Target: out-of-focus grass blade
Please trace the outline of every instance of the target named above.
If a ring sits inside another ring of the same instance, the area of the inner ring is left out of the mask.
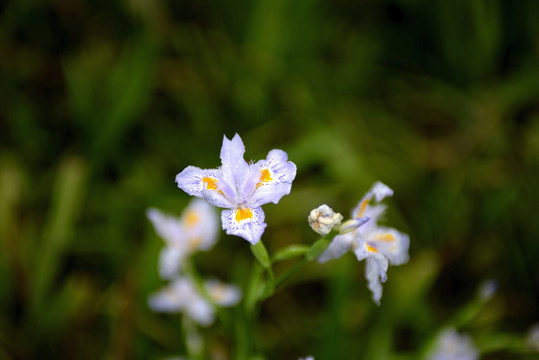
[[[18,170],[11,162],[3,161],[0,164],[0,245],[3,249],[1,256],[6,256],[11,231],[16,221],[14,217],[15,213],[14,209],[19,200],[21,184],[22,179]]]
[[[113,51],[105,46],[91,49],[85,54],[67,63],[65,69],[72,106],[84,129],[85,141],[94,166],[99,166],[103,160],[113,152],[115,147],[121,146],[121,138],[127,133],[127,129],[132,125],[147,104],[152,86],[154,51],[155,45],[148,39],[140,39],[125,48],[123,54],[117,59],[113,59]]]
[[[35,274],[32,300],[33,310],[36,312],[49,291],[58,270],[62,253],[72,238],[72,231],[82,205],[82,201],[85,189],[86,171],[86,164],[80,157],[70,156],[63,160],[60,164],[52,196],[50,210],[43,236],[42,250],[35,254]]]

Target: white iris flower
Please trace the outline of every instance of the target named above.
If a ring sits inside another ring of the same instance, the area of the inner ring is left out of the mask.
[[[221,214],[222,226],[227,234],[238,236],[243,238],[254,245],[259,241],[266,227],[264,210],[260,206],[272,202],[277,204],[282,197],[290,193],[292,182],[296,175],[296,165],[288,159],[287,153],[282,150],[276,149],[270,151],[266,159],[250,164],[244,160],[245,147],[239,135],[237,134],[230,140],[224,136],[220,154],[222,165],[219,169],[203,169],[193,166],[189,166],[176,176],[177,186],[190,195],[203,198],[211,204],[224,209]]]
[[[205,251],[211,249],[217,240],[218,230],[218,220],[213,207],[203,200],[199,199],[194,199],[182,213],[180,217],[166,214],[157,209],[153,208],[148,209],[147,216],[152,223],[158,235],[164,240],[166,245],[162,250],[160,254],[159,265],[160,276],[165,279],[171,279],[177,276],[180,272],[183,263],[189,256],[198,251]]]
[[[366,259],[366,269],[365,273],[373,299],[379,306],[382,295],[382,283],[387,280],[387,270],[389,265],[400,265],[408,262],[409,236],[392,228],[380,226],[378,222],[385,212],[386,206],[379,203],[386,197],[393,195],[393,191],[387,186],[380,182],[376,182],[363,198],[352,212],[352,222],[357,222],[357,228],[342,234],[336,235],[328,248],[318,259],[321,263],[340,257],[348,251],[353,251],[359,261]]]
[[[232,306],[238,303],[241,298],[241,292],[236,286],[223,284],[215,280],[209,280],[203,285],[207,292],[207,298],[199,292],[197,288],[189,278],[183,277],[173,281],[156,293],[150,296],[149,301],[149,305],[154,311],[170,313],[182,313],[201,325],[206,326],[210,325],[214,322],[215,316],[215,305],[226,307]]]

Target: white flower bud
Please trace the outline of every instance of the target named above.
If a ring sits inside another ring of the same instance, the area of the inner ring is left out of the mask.
[[[314,231],[322,235],[325,235],[329,233],[333,227],[340,224],[343,218],[343,217],[340,213],[336,213],[328,206],[324,204],[313,210],[309,213],[308,220],[309,224]]]

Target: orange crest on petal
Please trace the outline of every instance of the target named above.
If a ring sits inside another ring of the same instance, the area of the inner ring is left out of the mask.
[[[260,179],[256,186],[257,188],[263,185],[268,182],[273,180],[270,173],[269,169],[262,169],[260,173]]]
[[[238,223],[244,220],[250,219],[253,217],[253,213],[251,209],[247,208],[239,208],[241,209],[236,209],[234,213],[235,213],[235,219]]]
[[[395,238],[392,233],[384,233],[376,236],[374,240],[378,241],[387,242],[392,242],[396,239]]]
[[[204,177],[202,180],[203,184],[206,184],[207,189],[212,190],[217,190],[217,179],[216,179],[209,177]]]
[[[360,209],[356,217],[362,217],[365,210],[370,201],[370,199],[368,198],[361,203]]]
[[[366,244],[366,247],[369,252],[373,252],[376,253],[378,252],[376,248],[373,247],[368,244]]]

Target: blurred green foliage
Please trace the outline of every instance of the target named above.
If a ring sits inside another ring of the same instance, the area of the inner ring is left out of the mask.
[[[306,223],[307,212],[324,202],[346,215],[377,178],[395,189],[387,217],[390,224],[411,235],[411,262],[390,270],[380,308],[371,303],[362,268],[352,256],[322,265],[311,263],[290,279],[286,288],[264,302],[252,334],[253,350],[268,359],[293,359],[310,353],[322,359],[417,359],[441,327],[455,322],[485,350],[484,359],[531,359],[537,356],[522,350],[522,335],[539,317],[539,222],[535,220],[539,194],[539,5],[538,1],[465,0],[385,0],[349,1],[345,0],[165,1],[135,0],[109,1],[25,0],[0,3],[0,358],[31,359],[152,359],[184,353],[179,317],[156,315],[147,308],[146,297],[161,284],[157,272],[157,258],[161,243],[143,214],[150,205],[179,214],[189,198],[174,185],[174,176],[186,166],[216,167],[222,136],[242,135],[249,159],[261,159],[272,148],[284,149],[299,168],[292,192],[277,205],[265,206],[268,226],[263,239],[271,254],[291,243],[309,245],[317,239]],[[244,285],[253,260],[245,241],[224,234],[215,250],[196,256],[201,272]],[[209,352],[219,359],[233,358],[239,349],[233,326],[241,315],[228,311],[224,322],[203,331]],[[494,299],[475,311],[476,287],[489,277],[500,282]],[[292,259],[276,269],[277,273],[294,263]]]

